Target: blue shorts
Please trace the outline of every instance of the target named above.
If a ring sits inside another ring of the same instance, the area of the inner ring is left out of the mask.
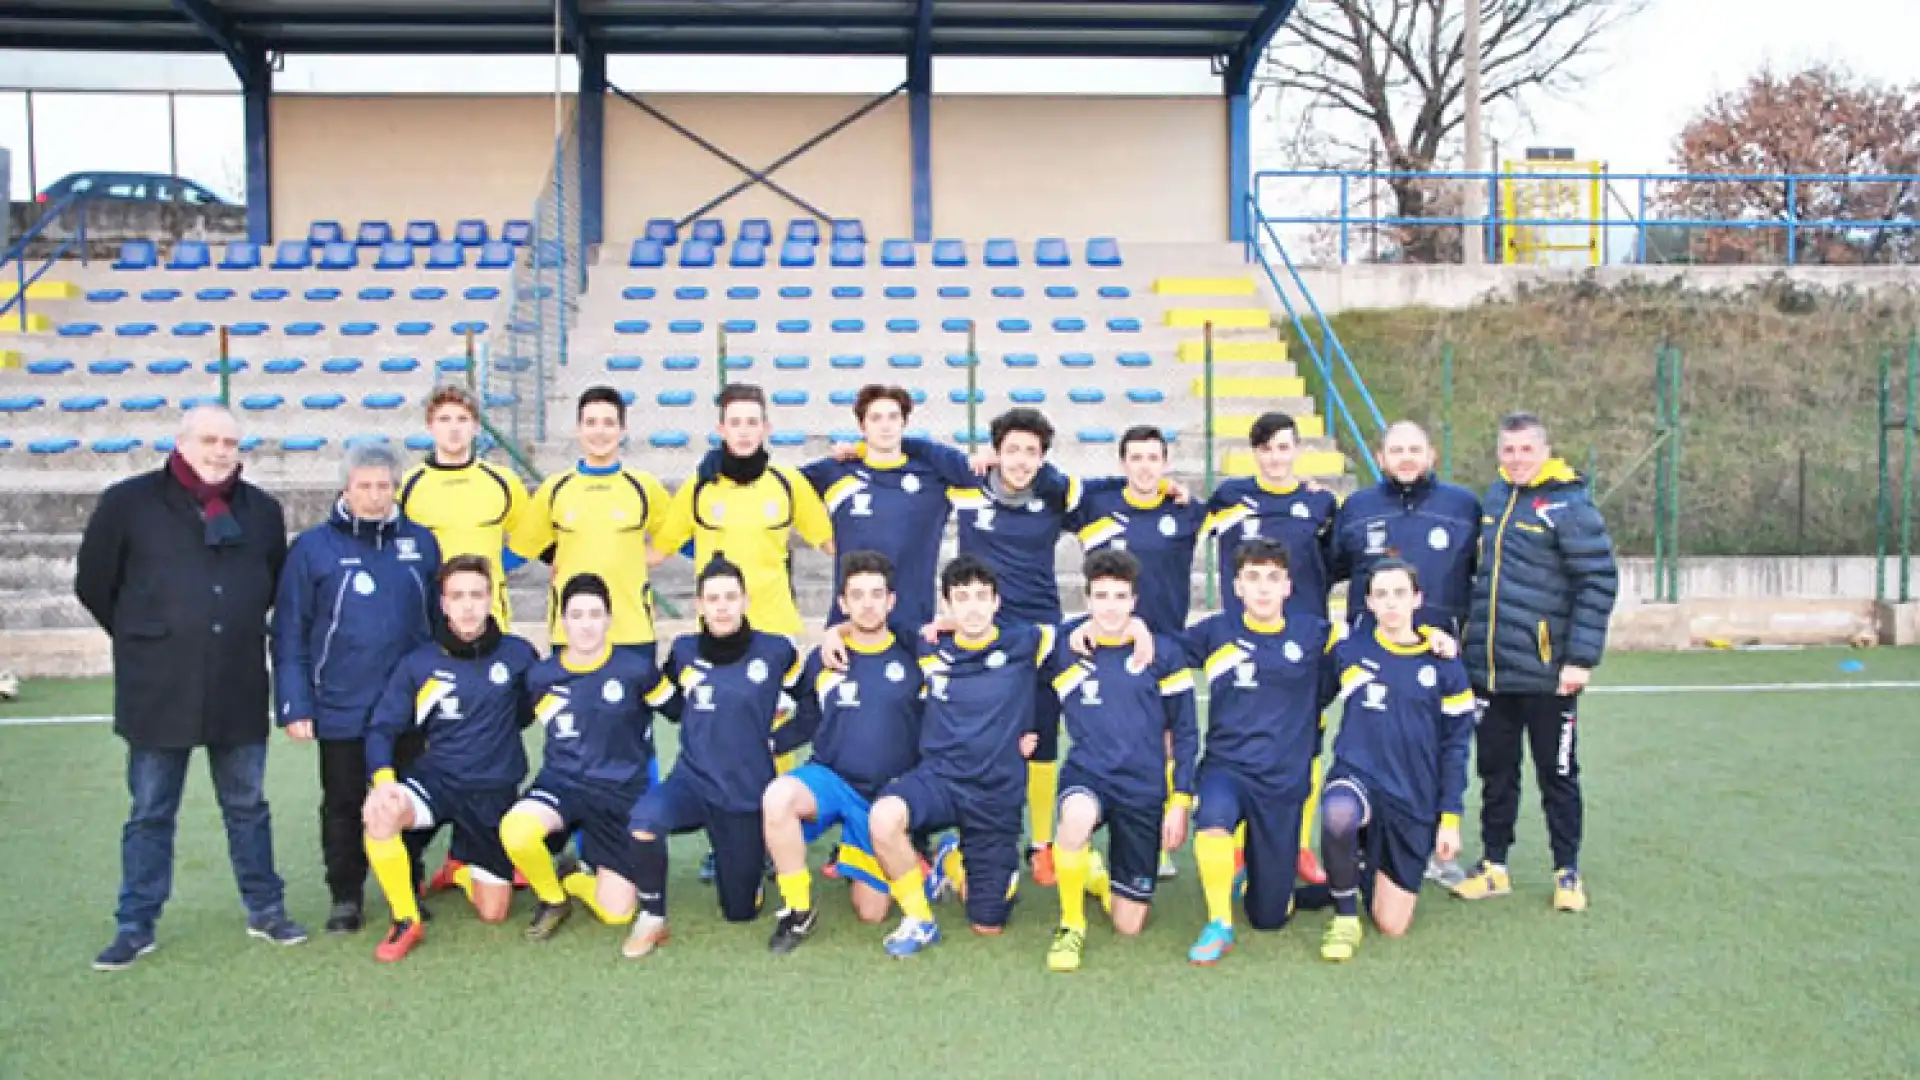
[[[1384,875],[1398,887],[1410,893],[1418,893],[1421,889],[1427,864],[1434,850],[1438,819],[1424,820],[1409,813],[1381,795],[1379,786],[1357,770],[1342,767],[1337,761],[1327,774],[1324,791],[1331,791],[1337,786],[1349,789],[1357,795],[1363,807],[1359,837],[1360,853],[1365,865]]]
[[[1105,826],[1108,836],[1107,861],[1114,895],[1139,903],[1151,903],[1158,871],[1164,804],[1130,805],[1113,797],[1112,786],[1078,768],[1070,753],[1059,777],[1059,797],[1062,802],[1077,792],[1091,797],[1099,804],[1099,825]]]
[[[1230,766],[1202,763],[1195,786],[1198,803],[1193,816],[1194,831],[1221,830],[1231,832],[1243,822],[1247,828],[1245,855],[1247,881],[1243,900],[1249,923],[1254,929],[1275,930],[1282,928],[1290,917],[1300,843],[1301,801],[1249,780]]]
[[[869,831],[870,802],[827,765],[809,762],[786,775],[806,786],[817,806],[816,818],[803,824],[803,836],[810,845],[837,825],[841,829],[837,860],[842,875],[886,894],[889,885],[873,851]]]
[[[450,784],[438,772],[423,769],[411,771],[400,779],[415,802],[416,827],[408,831],[420,836],[419,845],[442,827],[451,825],[453,833],[448,852],[449,857],[477,868],[502,883],[511,883],[515,869],[499,836],[500,821],[520,797],[513,787],[470,789]],[[425,813],[424,825],[421,821],[422,809]]]
[[[562,819],[564,829],[578,833],[581,858],[593,868],[610,870],[630,882],[637,882],[639,871],[636,865],[637,844],[628,829],[628,817],[635,799],[617,792],[575,783],[542,771],[522,797],[549,807]]]
[[[1019,843],[1025,792],[1017,785],[991,790],[941,777],[923,763],[889,784],[882,795],[902,798],[909,810],[909,831],[916,834],[959,828],[959,848],[968,881],[966,908],[970,923],[983,927],[1003,927],[1010,917],[1013,891],[1021,861]],[[1004,891],[998,884],[1008,882]]]
[[[679,768],[641,796],[632,807],[627,822],[630,832],[647,833],[660,838],[704,829],[715,861],[715,883],[724,918],[736,922],[749,921],[757,915],[762,895],[761,882],[766,859],[761,811],[729,811],[709,805]]]

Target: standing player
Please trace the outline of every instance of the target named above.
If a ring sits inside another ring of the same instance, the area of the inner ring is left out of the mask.
[[[894,568],[883,554],[854,550],[840,559],[838,608],[845,619],[846,663],[839,671],[825,666],[818,648],[809,656],[798,685],[796,718],[780,732],[782,744],[807,739],[813,743],[812,760],[769,784],[762,801],[765,837],[785,906],[768,946],[776,954],[790,953],[812,933],[818,922],[806,860],[806,845],[837,825],[842,829],[836,860],[839,876],[848,880],[853,910],[862,922],[880,922],[890,909],[889,887],[867,833],[872,801],[882,788],[914,766],[920,740],[923,683],[914,641],[897,639],[888,626],[895,607]]]
[[[1250,926],[1263,930],[1280,930],[1290,917],[1302,813],[1321,739],[1321,712],[1337,694],[1337,672],[1330,654],[1336,636],[1327,619],[1285,607],[1291,586],[1288,551],[1275,539],[1258,536],[1237,546],[1232,587],[1243,608],[1240,616],[1221,612],[1197,624],[1187,635],[1188,655],[1202,658],[1210,695],[1205,751],[1196,782],[1195,849],[1209,920],[1189,954],[1190,962],[1207,966],[1221,960],[1234,945],[1235,828],[1246,825],[1244,902]]]
[[[1415,618],[1425,603],[1416,571],[1405,562],[1389,558],[1373,564],[1364,601],[1376,624],[1369,632],[1346,639],[1335,648],[1344,711],[1323,798],[1322,841],[1335,913],[1320,947],[1324,959],[1338,962],[1352,959],[1363,936],[1358,906],[1364,892],[1375,926],[1387,936],[1402,936],[1411,924],[1425,867],[1431,855],[1446,863],[1457,857],[1475,705],[1463,663],[1435,655]]]
[[[704,566],[695,587],[701,631],[675,639],[664,667],[681,700],[666,715],[681,722],[681,750],[672,771],[633,805],[628,825],[635,839],[654,848],[644,859],[645,878],[637,882],[644,907],[622,951],[629,958],[645,957],[667,939],[665,888],[667,836],[704,828],[715,858],[715,879],[723,917],[730,922],[749,922],[758,915],[765,856],[760,800],[776,772],[771,748],[775,718],[785,691],[798,684],[801,664],[789,638],[756,630],[748,621],[748,588],[743,570],[718,556]]]
[[[548,476],[523,514],[511,539],[514,553],[527,560],[545,559],[552,567],[548,608],[548,635],[556,647],[567,643],[562,598],[565,586],[576,574],[593,573],[608,587],[613,621],[607,639],[616,648],[643,646],[650,660],[655,639],[652,590],[649,582],[648,533],[658,531],[671,498],[653,474],[621,464],[620,453],[626,434],[626,404],[617,389],[598,385],[583,392],[578,399],[577,424],[582,458],[571,468]]]
[[[919,664],[927,682],[919,764],[887,786],[869,818],[874,849],[904,918],[884,942],[887,953],[897,957],[911,956],[940,940],[912,835],[958,826],[960,851],[973,887],[964,890],[966,913],[977,934],[998,934],[1005,926],[1018,873],[1018,844],[1025,759],[1034,748],[1036,673],[1053,650],[1054,627],[1020,621],[994,622],[1001,602],[994,572],[981,559],[963,554],[943,568],[940,587],[956,629],[925,648]]]
[[[511,630],[512,622],[505,572],[515,568],[521,560],[506,555],[507,540],[520,526],[520,515],[528,499],[522,483],[512,472],[480,459],[475,447],[480,415],[478,402],[462,387],[442,384],[429,395],[426,408],[427,427],[435,445],[424,462],[411,470],[402,482],[397,499],[403,515],[433,532],[444,560],[467,554],[484,557],[493,568],[494,617],[504,633]]]
[[[1062,917],[1047,958],[1051,971],[1079,969],[1087,926],[1085,908],[1088,891],[1109,899],[1114,927],[1121,935],[1137,935],[1144,928],[1155,885],[1158,852],[1184,843],[1192,801],[1194,765],[1198,739],[1192,677],[1180,645],[1164,635],[1155,642],[1153,663],[1142,668],[1130,642],[1130,631],[1147,629],[1133,618],[1141,563],[1125,551],[1107,550],[1089,554],[1084,566],[1094,647],[1090,656],[1078,656],[1063,639],[1048,664],[1072,746],[1062,771],[1059,820],[1054,857]],[[1089,846],[1092,832],[1103,825],[1107,828],[1109,876]],[[1172,795],[1165,776],[1168,744],[1172,747]]]
[[[408,842],[422,847],[441,826],[454,826],[450,855],[460,862],[454,882],[465,891],[484,922],[504,921],[511,903],[513,866],[499,839],[500,820],[515,801],[528,766],[520,732],[533,721],[525,677],[539,658],[530,643],[504,633],[491,614],[493,570],[485,558],[464,554],[445,561],[438,582],[445,623],[436,630],[437,641],[409,653],[395,669],[373,713],[366,738],[366,759],[373,783],[364,808],[367,856],[392,913],[392,929],[375,951],[377,961],[398,962],[425,938],[412,878]],[[424,749],[399,777],[394,768],[395,742],[409,734],[424,741]]]
[[[527,935],[536,941],[551,937],[572,913],[572,900],[579,900],[603,923],[620,926],[632,921],[639,902],[635,881],[648,875],[638,865],[661,850],[637,844],[627,832],[628,812],[647,788],[654,755],[651,728],[653,711],[674,700],[674,689],[656,667],[650,648],[618,648],[607,639],[618,612],[607,583],[593,572],[571,575],[558,597],[566,643],[532,670],[527,683],[535,720],[544,726],[547,738],[540,771],[522,799],[501,819],[500,842],[538,899]],[[593,871],[559,876],[547,845],[550,834],[578,831],[582,857]]]

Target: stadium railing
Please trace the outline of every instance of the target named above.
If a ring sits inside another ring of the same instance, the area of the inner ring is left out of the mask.
[[[15,289],[13,295],[0,304],[0,328],[5,327],[9,314],[18,309],[12,316],[15,328],[24,333],[29,327],[29,287],[35,283],[76,247],[82,266],[88,263],[85,203],[90,196],[85,192],[71,192],[48,207],[36,222],[27,228],[0,257],[0,277],[4,277],[4,269],[12,263]],[[28,272],[27,247],[68,213],[75,210],[77,223],[72,235],[56,246]]]

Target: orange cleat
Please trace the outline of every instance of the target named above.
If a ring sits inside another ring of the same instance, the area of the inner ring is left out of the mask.
[[[376,949],[375,958],[380,963],[395,963],[405,958],[412,949],[424,941],[424,928],[418,920],[406,920],[393,923],[389,933]]]
[[[1034,845],[1029,852],[1031,878],[1035,884],[1042,887],[1054,887],[1057,881],[1051,845]]]
[[[1325,885],[1328,877],[1311,847],[1302,847],[1298,853],[1296,870],[1298,878],[1309,885]]]
[[[464,863],[449,857],[438,868],[426,885],[425,895],[432,895],[453,890],[459,887],[455,879],[455,873],[466,865]]]

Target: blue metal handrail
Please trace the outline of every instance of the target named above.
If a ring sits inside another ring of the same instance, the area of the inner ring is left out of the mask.
[[[20,310],[17,318],[19,330],[26,331],[28,317],[27,288],[35,283],[77,243],[80,248],[82,265],[86,265],[88,258],[85,233],[87,215],[82,211],[76,232],[54,249],[30,276],[26,273],[25,254],[27,244],[38,237],[66,210],[84,203],[89,196],[83,192],[70,192],[55,203],[0,256],[0,270],[12,261],[16,270],[16,294],[0,306],[0,322],[16,304]]]

